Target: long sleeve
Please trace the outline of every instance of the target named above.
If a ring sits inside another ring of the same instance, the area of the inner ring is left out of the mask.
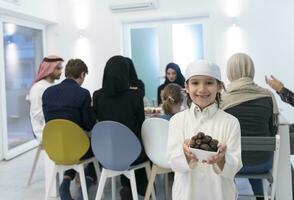
[[[42,140],[42,133],[45,122],[42,106],[42,96],[44,92],[51,84],[44,80],[42,80],[34,84],[30,91],[29,95],[30,105],[30,118],[34,134],[35,134],[36,138],[40,141]]]
[[[87,91],[88,93],[85,98],[84,105],[83,103],[82,110],[82,119],[83,129],[87,131],[90,131],[92,129],[96,122],[96,117],[93,109],[91,105],[91,97],[89,92]]]
[[[282,92],[277,92],[281,98],[282,100],[283,101],[290,104],[290,105],[294,106],[294,93],[288,89],[284,87],[281,91]]]
[[[184,137],[183,133],[183,129],[179,123],[179,119],[177,119],[178,115],[176,115],[170,120],[169,125],[169,130],[167,146],[167,157],[168,161],[171,166],[172,170],[178,172],[186,172],[191,170],[184,154],[183,149]]]
[[[30,111],[30,117],[40,124],[44,124],[45,122],[42,107],[42,95],[39,91],[33,90],[30,93],[30,104],[31,102]],[[34,129],[34,124],[33,127]]]
[[[216,173],[221,175],[221,176],[233,179],[237,172],[241,169],[242,165],[241,156],[241,133],[240,126],[237,120],[238,119],[236,119],[227,130],[229,130],[231,134],[227,134],[226,139],[227,150],[225,154],[225,163],[224,167],[222,171],[219,169],[217,165],[214,165],[213,167]]]

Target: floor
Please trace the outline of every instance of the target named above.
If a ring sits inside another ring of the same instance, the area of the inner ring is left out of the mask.
[[[0,200],[40,200],[44,199],[44,191],[45,193],[44,184],[44,163],[42,153],[39,161],[31,184],[29,187],[26,185],[32,164],[36,149],[35,149],[19,156],[13,160],[0,162]],[[169,200],[172,198],[165,198],[163,186],[163,177],[158,177],[156,180],[157,195],[157,200]],[[248,183],[238,179],[237,183],[239,192],[242,193],[248,193],[252,192],[248,189]],[[73,182],[71,189],[74,199],[77,199],[80,193],[80,188],[77,183]],[[111,192],[110,181],[106,184],[104,199],[106,200],[111,199]],[[97,185],[90,187],[89,194],[89,200],[95,200],[95,194],[97,189]],[[238,200],[254,200],[254,198],[244,197],[239,197]],[[120,199],[118,194],[119,188],[119,183],[117,183],[117,199]],[[143,200],[143,197],[139,197],[139,200]],[[51,200],[54,200],[58,198],[51,198]],[[171,189],[171,183],[170,186]]]

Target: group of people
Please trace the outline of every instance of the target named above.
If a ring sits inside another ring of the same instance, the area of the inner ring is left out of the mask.
[[[236,198],[234,179],[236,173],[261,172],[269,170],[272,166],[272,155],[268,153],[257,153],[243,152],[241,157],[241,136],[274,136],[277,130],[278,120],[278,108],[273,94],[268,90],[257,85],[254,81],[255,68],[252,59],[244,53],[239,53],[234,55],[229,59],[227,67],[227,75],[230,82],[226,91],[222,81],[220,67],[214,63],[203,60],[195,61],[188,65],[184,78],[178,65],[170,62],[166,67],[166,80],[158,89],[158,104],[162,105],[164,112],[163,118],[170,120],[169,133],[167,145],[167,158],[175,174],[172,193],[173,199],[199,199],[232,200]],[[41,142],[42,130],[46,122],[55,119],[67,119],[73,121],[86,131],[90,131],[97,121],[111,120],[119,122],[130,128],[142,144],[141,133],[141,126],[145,119],[143,99],[145,92],[144,84],[137,76],[134,65],[131,59],[121,56],[114,56],[108,60],[104,69],[102,88],[94,92],[92,100],[88,90],[81,87],[88,70],[86,64],[80,59],[70,59],[65,67],[65,80],[58,84],[53,86],[54,80],[59,79],[61,74],[63,58],[55,56],[47,56],[42,62],[30,92],[31,108],[30,114],[34,132]],[[199,162],[198,158],[189,150],[190,138],[201,131],[219,141],[219,153],[204,162]],[[266,77],[266,82],[287,102],[294,106],[293,93],[286,88],[272,75],[270,79]],[[59,189],[61,200],[72,200],[69,187],[75,175],[75,170],[69,170],[65,172],[63,181]],[[144,170],[136,170],[136,177],[138,193],[144,196],[147,183],[147,177]],[[123,187],[120,192],[121,199],[132,199],[130,184],[127,178],[121,176],[121,182]],[[85,170],[87,187],[93,184],[97,179],[93,165],[89,165]],[[255,195],[262,195],[262,187],[259,181],[250,180]],[[141,163],[148,159],[142,147],[142,152],[133,164]],[[90,149],[81,159],[94,155]]]
[[[144,113],[143,97],[145,92],[143,82],[138,79],[134,66],[131,59],[121,56],[115,56],[109,59],[105,66],[103,78],[102,88],[94,92],[92,100],[90,93],[87,89],[81,87],[88,72],[87,65],[80,59],[70,59],[65,66],[65,75],[66,79],[59,84],[53,85],[55,79],[59,79],[61,74],[63,59],[57,56],[48,56],[43,59],[40,66],[29,95],[31,104],[30,115],[35,135],[40,142],[42,141],[42,130],[46,122],[55,119],[66,119],[74,122],[84,130],[86,135],[91,130],[97,121],[111,120],[119,122],[125,125],[132,130],[141,142],[140,129],[145,118]],[[67,170],[64,174],[63,180],[59,188],[60,196],[62,200],[73,200],[69,189],[71,181],[74,179],[76,172],[73,170]],[[147,184],[147,177],[144,170],[136,170],[137,187],[139,194],[144,195]],[[120,192],[122,200],[128,200],[132,198],[129,180],[122,176],[121,180],[123,187]],[[89,164],[85,170],[86,184],[89,188],[97,179],[93,164]],[[143,149],[140,155],[133,164],[144,162],[148,159]],[[91,147],[81,159],[90,158],[93,154]]]

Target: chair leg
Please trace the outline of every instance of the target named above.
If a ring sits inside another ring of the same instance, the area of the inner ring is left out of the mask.
[[[168,182],[168,177],[169,173],[165,173],[164,175],[165,187],[165,198],[168,199],[169,194],[168,191],[169,193],[168,189],[168,185],[169,187]]]
[[[87,191],[86,180],[84,172],[84,168],[82,164],[78,166],[78,169],[80,177],[80,181],[82,189],[83,198],[84,200],[88,200],[88,195]]]
[[[148,163],[149,164],[145,166],[145,168],[147,176],[147,181],[151,175],[150,164]],[[156,197],[154,187],[152,183],[152,199],[155,200],[156,200]]]
[[[268,196],[267,185],[266,187],[267,183],[266,179],[262,179],[263,192],[264,196],[264,200],[269,200]]]
[[[98,161],[94,160],[96,161],[93,161],[94,167],[96,172],[97,178],[98,181],[101,175],[100,169]]]
[[[99,182],[96,196],[95,200],[101,200],[103,192],[104,189],[107,176],[107,171],[104,169],[102,169],[102,170]]]
[[[35,156],[32,168],[30,174],[29,179],[27,183],[27,185],[28,187],[31,183],[32,178],[34,174],[35,170],[39,157],[40,153],[42,149],[42,145],[40,143],[38,147],[37,146],[37,151]]]
[[[111,177],[112,192],[112,200],[116,200],[116,177],[114,176],[115,177]]]
[[[134,170],[130,170],[129,172],[130,176],[128,177],[130,177],[131,187],[132,192],[133,200],[138,200],[138,196],[136,182]]]
[[[149,200],[150,198],[151,193],[152,189],[154,192],[153,187],[154,183],[157,172],[157,166],[154,164],[153,164],[151,172],[151,175],[149,179],[148,184],[145,195],[144,200]]]
[[[49,186],[47,191],[45,191],[45,200],[48,200],[50,192],[51,192],[51,189],[53,185],[53,183],[56,177],[57,171],[57,166],[54,166],[54,168],[52,172],[52,174],[49,181]]]

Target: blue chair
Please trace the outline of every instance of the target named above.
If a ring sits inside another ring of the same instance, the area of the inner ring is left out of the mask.
[[[149,161],[139,164],[135,166],[130,166],[137,158],[140,154],[141,150],[141,145],[139,141],[133,132],[127,127],[120,123],[112,121],[103,121],[97,123],[94,127],[92,131],[91,141],[92,147],[93,152],[97,160],[101,163],[102,167],[102,171],[95,200],[99,200],[101,199],[105,184],[107,178],[112,178],[112,199],[115,199],[115,177],[122,174],[129,178],[131,183],[131,187],[133,199],[137,200],[138,198],[135,175],[134,170],[142,168],[145,168],[148,178],[150,175],[150,163]]]

